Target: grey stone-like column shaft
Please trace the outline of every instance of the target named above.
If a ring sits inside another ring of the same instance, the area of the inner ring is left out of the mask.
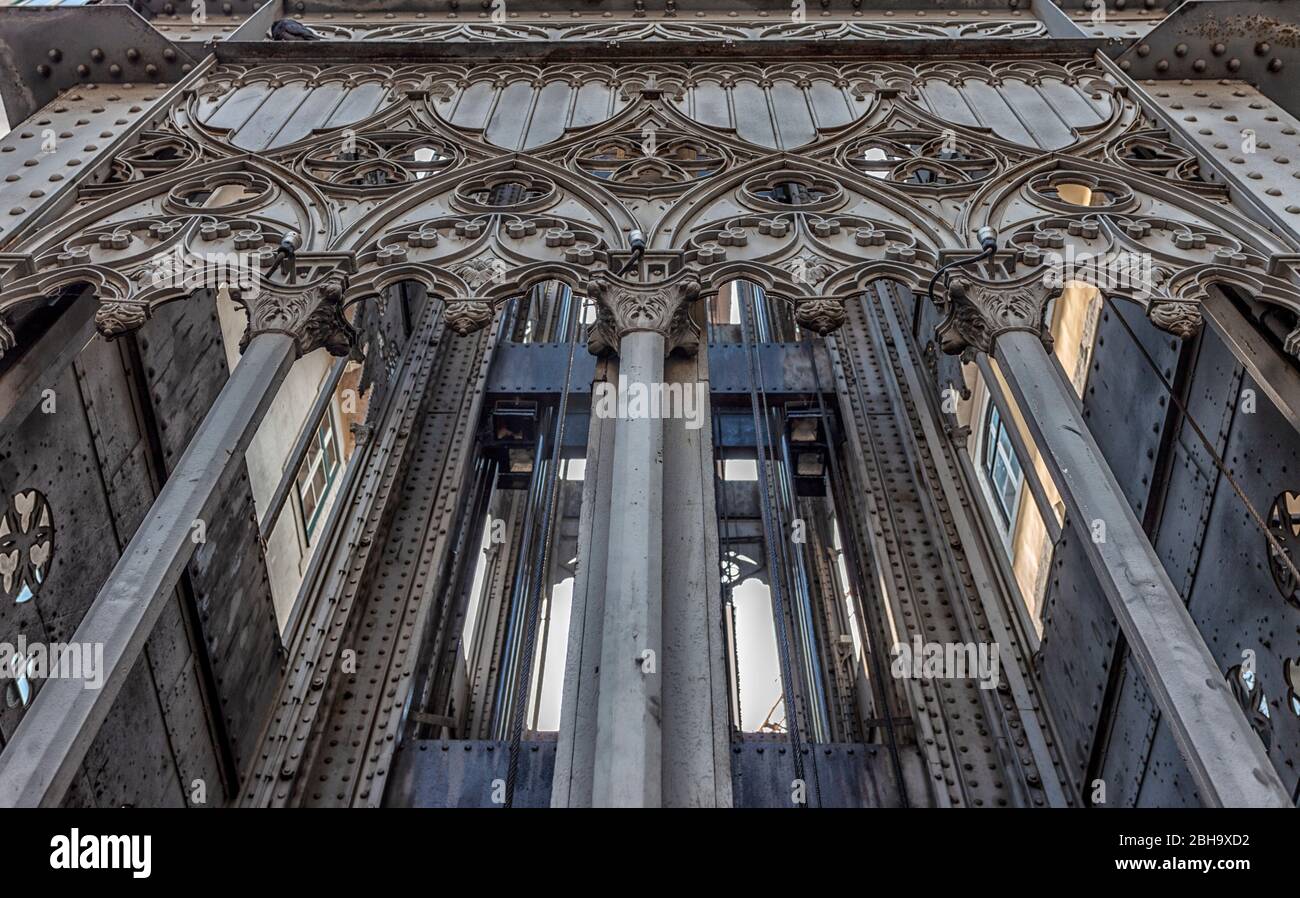
[[[1229,689],[1224,677],[1090,432],[1073,395],[1055,372],[1042,315],[1053,292],[1036,274],[1000,283],[958,276],[941,306],[946,314],[936,334],[946,352],[984,351],[995,356],[1073,520],[1082,530],[1081,543],[1154,700],[1164,716],[1206,806],[1291,807],[1290,797]],[[1184,304],[1155,301],[1148,305],[1148,315],[1155,324],[1185,338],[1200,318]],[[1089,538],[1088,531],[1094,521],[1105,522],[1105,539]]]
[[[596,807],[658,807],[662,800],[661,656],[662,594],[663,421],[656,417],[618,418],[615,427],[615,445],[597,715],[597,738],[592,802]],[[619,342],[619,384],[657,384],[663,381],[665,340],[661,334],[646,330],[626,334]]]
[[[594,714],[573,708],[566,721],[594,720],[594,731],[561,734],[561,753],[571,764],[587,757],[592,762],[590,801],[593,806],[654,807],[665,804],[664,773],[666,757],[678,757],[672,746],[664,747],[664,611],[665,571],[663,555],[665,455],[663,409],[632,410],[631,396],[627,394],[613,425],[613,446],[606,510],[590,528],[584,557],[603,558],[603,592],[599,622],[599,672],[591,677],[589,650],[577,649],[574,656],[587,655],[569,682],[566,698],[581,696],[594,706]],[[692,277],[680,275],[663,283],[642,285],[604,276],[592,280],[588,291],[598,304],[598,316],[588,339],[593,352],[618,355],[617,381],[620,392],[641,391],[642,397],[665,386],[665,357],[676,348],[695,349],[698,339],[688,313],[688,303],[698,294],[698,284]],[[585,775],[563,766],[557,773],[557,804],[583,803]],[[675,645],[673,654],[684,665],[695,665],[694,654]],[[714,697],[710,694],[695,697],[710,706]],[[594,399],[593,417],[605,413]],[[700,657],[698,666],[708,670],[708,657]],[[695,682],[707,687],[707,676]]]
[[[243,355],[73,635],[73,644],[104,647],[102,670],[102,684],[95,688],[84,678],[46,679],[0,758],[0,807],[59,805],[141,653],[152,630],[196,548],[192,526],[209,515],[220,499],[216,491],[230,467],[243,463],[243,455],[296,357],[323,344],[342,351],[351,339],[350,329],[338,327],[340,282],[329,280],[313,287],[270,287],[244,298],[250,319]],[[112,337],[124,332],[122,315],[99,315],[101,331]],[[143,313],[129,318],[136,326],[144,320]]]

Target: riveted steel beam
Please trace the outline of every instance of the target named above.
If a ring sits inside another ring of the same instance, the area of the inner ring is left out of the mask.
[[[1202,307],[1206,319],[1259,386],[1293,427],[1300,433],[1300,374],[1282,352],[1269,343],[1259,331],[1220,291],[1211,289],[1207,294]]]
[[[21,120],[57,97],[61,91],[84,84],[146,84],[176,82],[195,67],[198,61],[193,54],[172,44],[130,7],[119,5],[59,8],[5,8],[0,13],[0,93],[11,121]]]
[[[1285,0],[1187,0],[1140,40],[1133,43],[1117,59],[1122,70],[1135,79],[1240,79],[1256,84],[1265,94],[1293,114],[1300,114],[1300,83],[1294,75],[1300,64],[1300,8]]]
[[[812,40],[586,41],[512,41],[471,43],[392,41],[255,42],[230,40],[215,45],[213,50],[220,62],[255,64],[275,62],[322,63],[340,64],[400,60],[413,63],[446,62],[515,62],[550,63],[613,60],[627,62],[675,60],[715,62],[726,59],[744,59],[816,61],[893,60],[994,58],[999,59],[1076,60],[1110,48],[1114,42],[1108,38],[1034,38],[1015,39],[995,38],[955,38],[868,40]]]

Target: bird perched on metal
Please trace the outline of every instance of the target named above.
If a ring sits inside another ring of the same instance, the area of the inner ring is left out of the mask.
[[[269,36],[272,40],[281,41],[306,41],[323,40],[320,36],[303,24],[292,19],[287,18],[275,21],[269,32]]]

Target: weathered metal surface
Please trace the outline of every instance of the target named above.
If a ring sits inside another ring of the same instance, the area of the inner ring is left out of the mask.
[[[441,303],[430,302],[413,339],[400,392],[387,418],[376,422],[380,445],[409,447],[377,454],[369,476],[381,485],[376,504],[360,510],[367,516],[364,532],[330,558],[331,576],[348,571],[341,596],[326,591],[315,595],[304,637],[293,649],[291,673],[277,721],[266,739],[263,763],[244,800],[260,804],[379,804],[413,673],[411,667],[433,609],[442,607],[448,591],[443,580],[452,523],[458,516],[461,486],[467,472],[467,453],[480,409],[491,343],[482,335],[461,339],[445,329]]]
[[[1173,456],[1153,543],[1170,578],[1185,601],[1190,597],[1201,562],[1214,487],[1220,476],[1208,451],[1183,422],[1171,448]],[[1160,771],[1182,770],[1184,780],[1190,777],[1176,751],[1152,760],[1153,745],[1162,745],[1167,752],[1172,750],[1172,742],[1156,741],[1159,714],[1131,660],[1126,658],[1109,732],[1102,775],[1107,785],[1106,803],[1111,806],[1128,806],[1151,801],[1148,790],[1159,792]],[[1221,456],[1241,384],[1238,366],[1224,345],[1208,330],[1200,340],[1186,404],[1188,412],[1204,429]]]
[[[503,342],[494,353],[486,389],[488,393],[501,395],[558,394],[563,391],[570,352],[567,343],[528,344]],[[584,352],[575,356],[569,391],[575,395],[590,393],[596,365],[594,357]]]
[[[1221,80],[1163,80],[1144,83],[1141,89],[1159,115],[1178,130],[1178,141],[1205,161],[1204,177],[1230,187],[1237,203],[1248,209],[1253,206],[1262,211],[1258,218],[1273,228],[1294,233],[1300,226],[1300,204],[1295,203],[1296,136],[1300,131],[1300,107],[1286,108],[1247,81],[1233,77]]]
[[[1300,721],[1284,673],[1284,665],[1297,657],[1296,629],[1300,624],[1300,608],[1282,594],[1271,572],[1270,552],[1263,533],[1223,475],[1214,478],[1214,489],[1200,545],[1202,559],[1188,597],[1189,611],[1204,635],[1221,673],[1244,663],[1253,663],[1254,675],[1268,704],[1266,735],[1269,757],[1290,792],[1297,788],[1296,767],[1300,762]],[[1289,492],[1296,493],[1296,472],[1300,470],[1300,441],[1250,377],[1240,379],[1240,389],[1223,398],[1219,420],[1209,416],[1201,424],[1228,430],[1222,452],[1229,471],[1259,514],[1267,521],[1274,501]],[[1283,517],[1277,532],[1293,533],[1293,522]]]
[[[756,365],[761,372],[766,390],[772,396],[795,394],[813,394],[833,383],[828,359],[823,348],[815,343],[810,351],[805,344],[774,344],[759,345]],[[750,389],[749,374],[745,358],[746,346],[714,343],[709,345],[710,392],[747,395]]]
[[[193,69],[198,60],[185,50],[178,50],[128,6],[117,4],[71,8],[7,7],[0,11],[0,73],[4,73],[0,93],[12,122],[20,121],[68,88],[82,88],[92,85],[156,85],[177,81]]]
[[[247,472],[242,464],[229,471],[218,489],[223,499],[219,509],[207,519],[207,541],[197,547],[187,571],[196,640],[210,669],[207,700],[229,742],[233,778],[250,762],[283,670],[280,636],[256,522],[256,511]],[[171,475],[229,376],[225,347],[215,308],[194,304],[176,304],[165,308],[137,335],[143,379],[156,423],[160,469],[158,479]],[[226,787],[232,795],[239,785],[229,781]]]
[[[1274,345],[1261,333],[1258,323],[1236,308],[1222,292],[1213,290],[1206,300],[1205,309],[1206,318],[1218,340],[1230,347],[1231,353],[1255,381],[1293,430],[1300,431],[1300,372],[1290,362],[1282,349]]]
[[[99,182],[109,175],[103,163],[117,151],[133,144],[150,117],[171,104],[179,94],[172,85],[130,83],[118,85],[89,84],[66,91],[26,116],[10,105],[11,130],[0,139],[0,159],[4,164],[4,178],[0,182],[0,207],[5,215],[0,225],[0,240],[8,244],[29,229],[49,219],[54,208],[66,207],[81,186]]]
[[[145,519],[74,633],[72,642],[104,646],[105,673],[102,687],[86,690],[80,679],[49,679],[29,714],[25,715],[0,761],[0,803],[17,806],[58,804],[125,682],[196,544],[190,538],[192,525],[213,507],[222,475],[237,462],[291,362],[291,341],[283,335],[264,335],[254,340]]]
[[[830,808],[883,808],[904,806],[902,795],[904,788],[913,795],[924,791],[925,772],[918,752],[913,748],[905,752],[904,774],[908,781],[906,787],[901,787],[885,749],[878,745],[837,743],[808,746],[803,749],[808,770],[805,775],[809,782],[815,777],[819,785],[820,804],[814,800],[811,787],[796,789],[790,748],[782,742],[763,740],[746,740],[731,746],[732,784],[737,808],[791,808],[803,805]]]
[[[874,317],[873,302],[852,306],[845,333],[836,340],[839,388],[844,419],[854,422],[849,441],[851,466],[861,471],[852,487],[864,500],[857,533],[881,569],[899,636],[905,642],[918,634],[926,643],[994,642],[990,629],[946,503],[955,498],[928,491],[926,482],[915,475],[915,463],[927,467],[929,484],[940,483],[935,464],[953,462],[932,456],[906,385],[899,380],[902,361]],[[1046,804],[1028,742],[1013,746],[1004,727],[1020,714],[1009,694],[991,698],[971,681],[926,680],[906,682],[913,713],[920,721],[916,739],[925,743],[931,788],[943,804],[989,806]],[[1005,646],[1003,664],[1026,663],[1013,646]],[[892,290],[882,287],[876,302],[892,302]],[[941,545],[932,534],[952,529]]]
[[[1084,549],[1149,686],[1169,723],[1205,803],[1212,806],[1287,806],[1291,802],[1225,685],[1218,680],[1215,663],[1122,494],[1119,487],[1077,412],[1068,406],[1064,387],[1046,374],[1051,361],[1035,336],[1014,332],[1001,336],[997,357],[1044,453],[1044,459],[1059,484],[1070,514],[1090,531],[1102,520],[1107,530],[1107,540],[1083,542]]]
[[[1300,64],[1300,20],[1293,5],[1282,0],[1187,0],[1118,58],[1120,66],[1135,79],[1240,79],[1259,85],[1265,93],[1294,114],[1300,113],[1300,94],[1296,93],[1294,71]]]
[[[448,300],[452,327],[481,325],[490,308],[543,279],[581,290],[594,269],[617,259],[633,226],[649,233],[658,277],[689,266],[711,292],[741,276],[794,303],[855,300],[874,277],[889,276],[915,288],[982,223],[1001,230],[1006,264],[1031,269],[1047,251],[1127,249],[1152,253],[1189,322],[1208,282],[1221,279],[1294,313],[1296,232],[1290,209],[1289,118],[1246,87],[1151,85],[1168,108],[1142,107],[1105,62],[1081,59],[1151,25],[1154,14],[1128,9],[1100,26],[1075,2],[1010,11],[1002,2],[918,4],[893,16],[879,3],[793,23],[779,0],[638,15],[632,0],[577,11],[551,0],[519,0],[504,23],[482,11],[318,0],[284,7],[234,0],[200,25],[154,1],[152,24],[100,31],[103,72],[142,39],[124,72],[170,50],[176,64],[205,37],[230,64],[194,74],[194,91],[118,86],[80,86],[46,106],[58,141],[52,158],[30,152],[41,132],[29,124],[4,140],[16,179],[0,185],[0,211],[10,207],[0,309],[12,323],[62,287],[94,282],[96,296],[179,326],[145,325],[142,349],[167,468],[181,455],[197,418],[224,377],[201,329],[140,286],[148,257],[178,247],[195,254],[250,248],[263,258],[291,230],[303,234],[303,254],[355,272],[348,297],[364,299],[411,279]],[[477,413],[463,386],[477,376],[423,347],[399,382],[400,353],[391,342],[372,355],[379,401],[396,389],[398,412],[358,469],[353,514],[339,510],[330,574],[313,574],[285,694],[249,795],[255,803],[377,803],[423,623],[449,592],[439,578],[465,494],[452,472],[468,466],[468,447]],[[863,504],[850,524],[896,594],[894,611],[940,616],[939,637],[984,639],[993,633],[992,567],[971,553],[957,461],[916,407],[921,369],[933,391],[960,380],[957,362],[927,345],[936,320],[925,308],[920,352],[883,341],[889,318],[852,320],[846,345],[871,357],[843,359],[839,391],[873,382],[848,404]],[[238,476],[218,486],[233,502],[191,568],[218,700],[240,764],[248,761],[281,673],[247,486]],[[1033,665],[1017,654],[1028,674],[1016,696],[960,697],[949,721],[941,691],[912,690],[931,766],[952,768],[938,801],[1032,803],[1045,755],[1020,745],[1014,722],[1032,713]],[[1114,634],[1074,542],[1063,548],[1045,655],[1048,705],[1071,722],[1069,754],[1085,765],[1096,725],[1092,696],[1110,661],[1088,654]],[[110,763],[132,729],[158,726],[202,756],[199,667],[185,660],[180,603],[172,599],[148,653],[163,725],[132,680],[121,727],[75,782],[68,801],[117,801],[131,786]],[[90,447],[81,468],[104,480],[105,518],[126,535],[147,509],[149,465],[139,441],[105,422],[129,419],[123,393],[91,370],[83,379]],[[1109,745],[1133,736],[1130,754],[1106,759],[1125,785],[1123,801],[1187,800],[1187,775],[1126,669]],[[1126,460],[1124,491],[1142,508],[1159,394],[1148,380],[1112,383],[1114,340],[1104,333],[1101,415],[1092,417],[1103,453]],[[487,386],[524,394],[554,383],[558,370],[546,347],[514,346],[500,352]],[[768,388],[812,393],[802,351],[776,347],[762,354]],[[29,41],[13,66],[51,65],[51,82],[66,78],[81,50]],[[266,42],[261,32],[282,10],[300,15],[328,40],[293,44]],[[149,766],[140,795],[164,802],[190,774],[185,760]],[[1166,515],[1157,549],[1173,574],[1195,564],[1176,544],[1198,528]],[[1171,482],[1167,511],[1208,507],[1204,480]],[[717,346],[713,394],[748,393],[750,384]],[[962,769],[953,745],[996,757],[1010,783]],[[338,675],[336,652],[342,637],[365,646],[354,678]],[[522,182],[524,201],[492,207],[485,193],[503,178]],[[1083,180],[1105,201],[1076,209],[1057,188]],[[775,198],[788,179],[802,183],[814,202],[795,210]],[[1256,130],[1258,158],[1232,159],[1239,126]],[[721,445],[753,443],[752,425],[723,423]],[[1183,440],[1175,468],[1206,473],[1197,447]],[[206,192],[239,186],[246,200],[206,206]],[[1236,167],[1243,175],[1220,184],[1197,180]],[[360,143],[355,159],[338,147],[350,132]],[[413,577],[380,572],[410,561]],[[310,762],[291,753],[308,739]]]
[[[384,803],[388,807],[451,808],[487,808],[503,806],[509,754],[508,744],[503,741],[413,740],[402,745],[396,753]],[[518,777],[515,784],[512,808],[543,808],[549,806],[556,749],[555,741],[526,741],[520,756]]]
[[[391,373],[371,386],[375,432],[361,445],[354,463],[362,465],[362,474],[351,489],[327,545],[319,553],[322,560],[304,586],[305,601],[290,645],[287,674],[278,691],[275,713],[262,739],[261,757],[241,797],[241,803],[259,805],[287,802],[290,784],[281,782],[281,771],[288,770],[291,777],[300,764],[317,714],[322,712],[319,693],[327,681],[316,672],[329,670],[341,652],[339,641],[365,577],[373,568],[376,540],[392,522],[398,503],[389,501],[407,462],[416,415],[434,372],[436,354],[444,334],[440,303],[427,301],[414,328],[411,341]]]

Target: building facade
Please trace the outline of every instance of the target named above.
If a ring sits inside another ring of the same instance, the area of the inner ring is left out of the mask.
[[[0,804],[94,806],[1293,806],[1300,797],[1300,269],[1300,96],[1291,87],[1295,14],[1281,4],[1224,0],[914,0],[600,0],[160,2],[0,10],[0,91],[11,126],[0,147],[0,669]]]

